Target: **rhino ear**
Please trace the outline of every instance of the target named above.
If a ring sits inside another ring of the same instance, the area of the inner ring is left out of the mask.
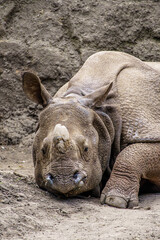
[[[24,72],[22,76],[23,90],[27,97],[32,101],[38,104],[40,104],[45,107],[46,106],[47,106],[52,99],[51,95],[48,92],[45,88],[41,83],[40,79],[34,74],[30,72]]]
[[[87,95],[82,99],[84,100],[82,100],[84,105],[90,107],[94,107],[98,106],[97,107],[101,106],[103,102],[104,102],[107,97],[108,94],[112,87],[113,83],[112,81],[111,83],[102,87],[98,89],[92,93]]]

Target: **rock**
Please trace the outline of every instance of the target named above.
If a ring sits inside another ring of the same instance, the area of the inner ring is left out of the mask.
[[[9,204],[10,203],[9,199],[3,199],[5,200],[1,200],[1,203],[5,204]]]

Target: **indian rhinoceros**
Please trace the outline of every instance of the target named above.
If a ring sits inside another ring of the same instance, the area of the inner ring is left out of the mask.
[[[125,53],[112,51],[101,51],[89,57],[81,68],[70,81],[60,88],[53,98],[42,84],[38,76],[30,72],[23,73],[23,89],[28,98],[34,102],[43,106],[43,109],[39,117],[39,122],[33,146],[33,158],[35,170],[35,178],[37,183],[40,187],[49,191],[56,195],[63,195],[69,197],[88,192],[92,195],[100,196],[100,201],[109,205],[122,208],[132,208],[138,204],[139,187],[160,192],[160,73],[156,64],[143,62],[135,57]]]

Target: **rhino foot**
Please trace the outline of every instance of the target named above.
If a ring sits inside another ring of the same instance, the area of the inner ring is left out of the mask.
[[[138,206],[138,200],[128,200],[120,196],[116,196],[112,195],[108,196],[104,193],[102,193],[101,196],[100,200],[101,204],[106,204],[113,207],[122,208],[133,208],[137,206]]]
[[[115,196],[108,196],[107,198],[105,194],[103,194],[102,193],[101,198],[100,200],[102,204],[106,204],[110,206],[121,208],[127,208],[127,202],[124,198]]]

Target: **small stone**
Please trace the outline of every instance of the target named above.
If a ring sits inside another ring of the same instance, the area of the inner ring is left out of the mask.
[[[142,208],[139,206],[134,206],[133,208],[134,210]]]
[[[20,193],[19,192],[18,197],[24,198],[26,196],[22,193]]]
[[[18,200],[19,202],[22,201],[22,198],[18,197],[20,198],[17,198],[17,202]]]
[[[4,199],[0,202],[4,204],[9,204],[10,203],[9,199]]]
[[[145,207],[144,210],[151,210],[151,207],[149,206],[147,207]]]

